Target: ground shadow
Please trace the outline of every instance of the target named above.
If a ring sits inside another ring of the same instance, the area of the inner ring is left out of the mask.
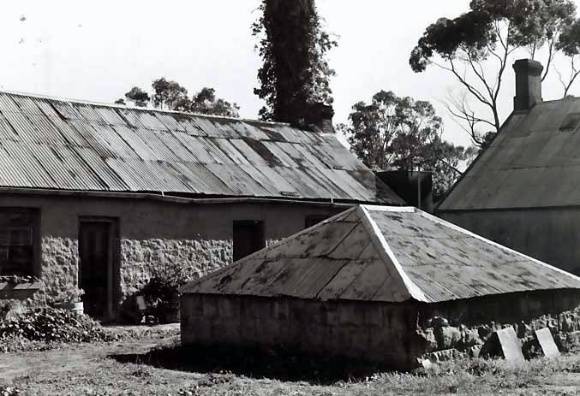
[[[217,347],[172,345],[158,348],[142,354],[119,354],[109,356],[122,363],[131,363],[144,364],[159,368],[200,373],[230,373],[251,378],[265,378],[283,381],[303,381],[313,384],[331,384],[341,381],[358,380],[363,379],[374,373],[387,371],[387,367],[360,361],[356,361],[339,358],[298,354],[283,349],[271,350],[231,347]]]

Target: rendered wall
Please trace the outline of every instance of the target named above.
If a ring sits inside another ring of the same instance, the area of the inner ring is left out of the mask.
[[[580,210],[576,208],[557,208],[549,209],[480,211],[442,212],[437,214],[446,220],[475,233],[530,256],[580,276]]]
[[[232,262],[233,220],[262,220],[265,224],[265,236],[268,244],[304,229],[306,215],[331,215],[346,209],[345,207],[292,204],[273,204],[257,203],[206,205],[182,204],[139,199],[121,199],[40,195],[42,196],[0,194],[0,206],[40,208],[40,228],[37,253],[36,274],[42,277],[42,290],[50,293],[78,280],[78,240],[79,218],[84,217],[108,217],[118,219],[120,239],[118,245],[120,292],[122,297],[133,294],[148,282],[152,269],[174,264],[184,266],[193,279]]]
[[[210,345],[275,348],[282,346],[312,354],[352,358],[380,362],[394,368],[410,368],[416,365],[415,357],[423,355],[427,342],[416,333],[416,314],[413,306],[402,304],[395,305],[351,302],[326,302],[291,299],[266,299],[230,296],[207,296],[188,294],[181,297],[181,338],[184,345]]]

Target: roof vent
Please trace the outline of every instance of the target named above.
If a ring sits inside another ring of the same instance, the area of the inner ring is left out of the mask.
[[[296,192],[292,191],[280,191],[280,193],[282,196],[293,197],[297,197],[300,195]]]

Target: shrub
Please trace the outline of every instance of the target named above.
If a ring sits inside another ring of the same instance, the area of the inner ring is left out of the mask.
[[[32,341],[55,342],[78,342],[109,341],[111,337],[97,322],[85,315],[79,315],[67,310],[46,307],[31,310],[27,312],[21,313],[12,318],[6,318],[0,321],[0,338],[20,338]]]
[[[181,264],[176,263],[157,268],[153,271],[152,276],[148,283],[141,289],[140,294],[144,297],[147,307],[146,315],[155,317],[159,322],[164,323],[176,321],[178,317],[179,288],[185,284],[189,279],[186,271]]]
[[[34,276],[29,276],[7,275],[2,275],[4,276],[0,276],[0,283],[8,283],[13,285],[22,284],[30,284],[34,283],[39,282],[38,278]]]
[[[13,396],[20,395],[22,394],[20,390],[18,388],[11,386],[0,385],[0,396]]]

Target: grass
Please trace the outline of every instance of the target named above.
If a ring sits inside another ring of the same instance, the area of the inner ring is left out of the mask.
[[[380,372],[375,368],[353,365],[330,359],[316,363],[306,357],[277,353],[207,349],[183,349],[178,346],[178,338],[173,332],[151,330],[139,332],[135,330],[132,336],[113,343],[67,345],[55,350],[23,352],[0,354],[0,385],[19,390],[21,394],[42,395],[139,395],[146,394],[169,395],[357,395],[503,394],[510,395],[576,394],[580,386],[580,355],[566,355],[554,360],[542,359],[532,360],[519,367],[512,366],[503,361],[468,360],[443,363],[428,370],[421,369],[412,373]]]

